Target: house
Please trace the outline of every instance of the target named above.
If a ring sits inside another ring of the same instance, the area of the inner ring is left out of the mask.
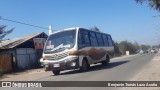
[[[27,69],[39,66],[40,65],[39,60],[41,57],[43,50],[44,43],[48,36],[43,32],[39,33],[29,35],[19,38],[17,38],[9,40],[2,41],[0,44],[0,56],[2,56],[7,54],[11,56],[12,58],[12,60],[10,60],[12,64],[12,68],[15,69]],[[1,62],[2,61],[2,58],[0,57]],[[1,65],[3,63],[0,64]]]

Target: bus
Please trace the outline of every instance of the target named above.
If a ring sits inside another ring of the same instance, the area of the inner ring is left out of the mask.
[[[49,36],[44,47],[44,48],[42,56],[42,62],[45,69],[46,70],[52,71],[54,75],[59,75],[61,70],[78,69],[83,72],[88,70],[91,64],[100,63],[102,63],[102,65],[106,65],[110,62],[110,58],[113,57],[114,53],[114,48],[112,38],[110,34],[106,34],[98,31],[89,30],[84,28],[68,28],[54,33]]]

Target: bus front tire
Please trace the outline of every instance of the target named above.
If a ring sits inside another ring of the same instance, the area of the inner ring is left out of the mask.
[[[54,75],[59,75],[60,74],[60,70],[56,70],[52,71]]]
[[[104,66],[108,65],[110,61],[109,56],[106,56],[106,60],[102,61],[102,65]]]
[[[48,69],[50,68],[47,68],[44,64],[43,67],[43,68],[45,72],[50,70]]]
[[[83,60],[82,62],[82,66],[80,67],[80,71],[83,72],[87,71],[88,70],[90,65],[88,64],[86,60]]]

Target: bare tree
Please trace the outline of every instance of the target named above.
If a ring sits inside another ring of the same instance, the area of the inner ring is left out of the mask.
[[[7,35],[13,32],[14,28],[11,29],[7,31],[5,31],[5,28],[8,26],[4,25],[0,25],[0,41]]]
[[[95,27],[91,27],[90,30],[96,31],[100,31],[100,29],[98,27],[94,26]]]
[[[160,12],[160,0],[135,0],[136,2],[142,4],[146,1],[148,2],[150,7]]]

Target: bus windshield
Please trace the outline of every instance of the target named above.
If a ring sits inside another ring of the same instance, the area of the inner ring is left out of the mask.
[[[53,34],[54,35],[50,35],[46,43],[45,50],[44,48],[44,53],[55,53],[63,51],[69,49],[73,48],[75,44],[75,36],[76,30],[68,30],[70,31],[65,31]]]

